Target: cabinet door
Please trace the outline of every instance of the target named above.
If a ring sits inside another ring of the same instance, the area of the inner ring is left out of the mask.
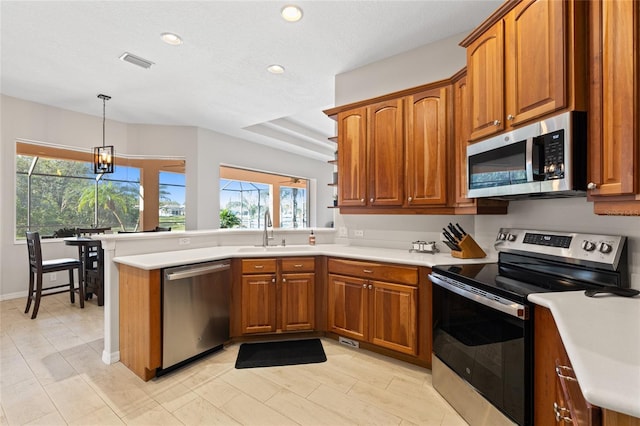
[[[505,18],[505,83],[506,113],[507,127],[535,118],[565,107],[567,98],[565,77],[566,45],[566,25],[564,19],[567,2],[551,0],[524,0]]]
[[[454,83],[454,136],[456,173],[455,174],[455,201],[458,206],[474,206],[474,200],[467,198],[468,189],[467,176],[467,160],[466,153],[470,132],[470,115],[469,94],[466,74]]]
[[[282,309],[282,331],[314,330],[315,306],[314,290],[315,290],[315,273],[289,273],[282,275]]]
[[[368,291],[366,285],[367,281],[362,279],[331,274],[330,273],[328,281],[328,329],[332,332],[358,340],[366,340],[368,336]]]
[[[366,206],[367,196],[366,190],[367,182],[367,172],[366,167],[367,155],[366,148],[367,114],[367,108],[359,108],[338,114],[338,193],[340,206]]]
[[[411,206],[447,205],[447,180],[448,124],[447,107],[448,87],[442,87],[408,97],[407,118],[407,133],[405,155],[405,165],[407,196],[406,205]]]
[[[629,195],[640,194],[640,87],[640,80],[638,76],[640,72],[640,29],[640,4],[636,1],[593,1],[590,5],[592,13],[589,27],[592,28],[590,60],[592,71],[591,82],[589,125],[589,180],[596,184],[596,188],[589,191],[589,196],[603,196],[600,200],[612,195]],[[624,211],[616,214],[629,214],[640,215],[640,209],[637,205],[626,207]],[[596,213],[609,214],[606,206]]]
[[[404,188],[403,178],[404,156],[404,124],[403,99],[397,99],[376,104],[369,107],[369,128],[367,137],[368,161],[367,167],[369,186],[369,204],[373,206],[402,206],[404,198],[403,194]]]
[[[496,23],[479,38],[467,47],[468,82],[471,100],[471,132],[470,139],[474,140],[494,134],[504,129],[503,119],[504,115],[504,66],[503,62],[504,54],[504,25],[502,20]]]
[[[418,291],[417,287],[376,281],[372,281],[370,285],[371,309],[371,323],[370,340],[374,344],[400,352],[412,355],[417,355],[417,295]]]
[[[242,329],[243,333],[257,333],[274,332],[276,329],[276,294],[275,275],[269,274],[259,274],[257,275],[243,275],[242,280]]]

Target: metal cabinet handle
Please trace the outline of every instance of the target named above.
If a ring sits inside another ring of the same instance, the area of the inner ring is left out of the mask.
[[[301,268],[304,266],[301,264],[296,264],[292,266],[294,266],[294,268]]]
[[[373,273],[373,271],[368,269],[363,269],[363,273],[365,273],[369,274]]]
[[[283,278],[282,281],[284,283],[286,283],[286,278]]]
[[[412,197],[408,197],[408,201],[411,202],[412,201]]]
[[[257,269],[263,269],[264,267],[264,265],[254,265],[254,268]]]
[[[369,291],[370,290],[374,287],[370,284],[368,286]]]
[[[587,189],[592,190],[597,189],[597,184],[593,182],[589,182],[587,185]]]
[[[367,284],[363,284],[362,288],[363,287],[365,290],[367,288]]]
[[[365,201],[365,199],[363,198],[359,200],[361,201],[359,202],[364,203]]]
[[[553,405],[553,406],[556,422],[560,422],[561,420],[567,423],[573,423],[572,417],[564,415],[571,412],[566,408],[559,406],[555,401]]]
[[[274,278],[276,277],[272,278],[271,282],[274,283],[276,282],[276,278]]]
[[[494,120],[493,125],[495,126],[499,126],[501,123],[501,121],[499,120]]]
[[[567,375],[569,374],[573,374],[573,370],[571,367],[562,365],[556,365],[555,370],[556,374],[559,378],[571,381],[577,382],[577,379],[573,376]]]
[[[515,119],[515,116],[510,114],[507,116],[507,120],[511,121]]]
[[[374,198],[372,198],[374,197],[370,198],[370,202],[373,203],[374,202]]]

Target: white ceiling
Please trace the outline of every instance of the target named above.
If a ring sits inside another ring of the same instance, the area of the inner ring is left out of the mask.
[[[501,0],[357,1],[296,1],[305,14],[299,23],[286,23],[278,12],[289,0],[277,1],[11,1],[1,0],[1,90],[3,94],[87,114],[102,116],[102,101],[96,97],[99,92],[113,97],[107,104],[107,118],[129,123],[197,126],[320,159],[330,158],[335,147],[326,140],[335,133],[334,122],[323,115],[322,110],[334,105],[334,76],[359,67],[473,28],[501,4]],[[156,63],[149,71],[117,59],[126,51]],[[185,41],[179,48],[160,41],[160,33],[169,31],[179,34]],[[268,73],[265,68],[272,63],[282,64],[287,70],[282,76]]]

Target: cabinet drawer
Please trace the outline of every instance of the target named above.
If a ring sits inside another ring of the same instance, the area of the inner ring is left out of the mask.
[[[328,259],[328,269],[329,273],[333,273],[353,276],[370,279],[386,281],[412,285],[417,285],[418,281],[418,267],[375,263],[338,259]]]
[[[263,273],[276,273],[276,259],[242,259],[242,274]]]
[[[315,258],[311,257],[297,258],[284,258],[281,260],[282,272],[313,272],[315,269]]]

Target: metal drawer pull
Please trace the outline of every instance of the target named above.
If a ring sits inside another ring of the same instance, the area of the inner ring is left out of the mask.
[[[573,423],[573,421],[571,417],[564,415],[567,413],[571,414],[570,413],[568,409],[563,407],[560,407],[555,401],[553,405],[555,416],[556,422],[560,422],[561,420],[567,423]]]
[[[254,268],[257,269],[263,269],[264,267],[264,265],[255,265]]]
[[[301,264],[295,264],[294,267],[297,268],[301,268],[304,266]]]
[[[555,370],[556,374],[559,378],[571,381],[577,382],[577,380],[575,377],[567,375],[563,370],[567,372],[572,374],[573,373],[573,369],[571,367],[567,366],[560,365],[556,365]]]
[[[373,271],[368,269],[363,269],[363,272],[366,273],[373,273]]]

